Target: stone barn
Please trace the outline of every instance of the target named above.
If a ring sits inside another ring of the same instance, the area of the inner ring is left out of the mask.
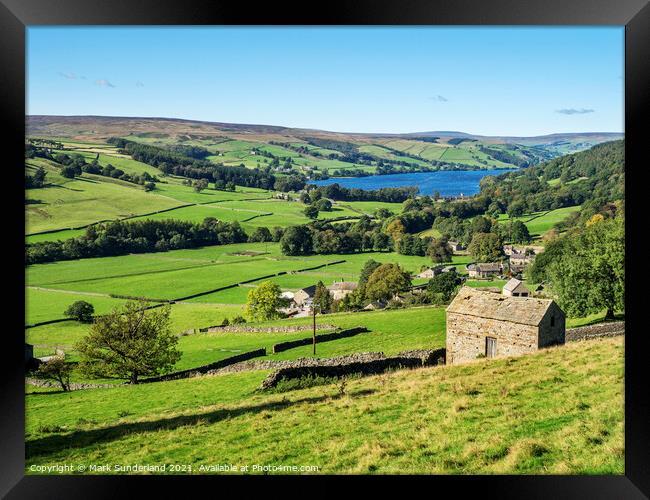
[[[565,314],[553,300],[528,297],[512,297],[463,286],[447,309],[446,356],[446,364],[455,364],[467,362],[483,357],[498,357],[518,355],[536,351],[541,348],[565,343]]]

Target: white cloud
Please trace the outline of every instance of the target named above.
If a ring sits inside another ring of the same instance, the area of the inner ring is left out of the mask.
[[[95,84],[99,86],[105,87],[109,87],[113,88],[117,86],[114,85],[109,81],[105,79],[100,79],[95,81]]]

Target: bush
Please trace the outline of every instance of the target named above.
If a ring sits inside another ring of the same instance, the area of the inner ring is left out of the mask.
[[[94,306],[86,301],[76,301],[67,308],[64,313],[65,316],[70,317],[78,321],[83,323],[87,323],[92,322],[94,311]]]

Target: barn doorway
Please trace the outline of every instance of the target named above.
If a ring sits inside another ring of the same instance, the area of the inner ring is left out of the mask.
[[[496,338],[488,337],[486,337],[486,342],[485,353],[486,357],[491,358],[496,356]]]

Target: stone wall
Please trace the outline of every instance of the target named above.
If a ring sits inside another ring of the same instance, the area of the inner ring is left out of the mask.
[[[267,355],[266,354],[266,350],[262,348],[255,350],[246,352],[206,365],[194,368],[140,380],[139,383],[147,383],[173,380],[191,377],[206,373],[210,371],[253,358]]]
[[[233,333],[288,333],[305,331],[309,331],[313,330],[313,325],[292,325],[268,327],[257,327],[241,325],[231,325],[227,326],[214,326],[206,328],[202,328],[198,331],[202,333],[218,333],[222,332]],[[337,328],[335,325],[329,324],[317,324],[317,330],[333,330]]]
[[[316,344],[354,336],[369,331],[366,327],[356,327],[349,329],[340,331],[335,333],[316,335]],[[272,350],[274,354],[288,350],[300,346],[313,344],[313,337],[305,337],[307,338],[284,342],[273,345]]]
[[[446,333],[447,363],[452,364],[473,361],[480,355],[485,355],[487,336],[496,338],[496,357],[517,355],[537,351],[538,333],[538,327],[455,313],[447,312],[447,328]]]
[[[564,312],[553,302],[542,319],[539,326],[538,343],[538,347],[541,348],[565,343],[565,324],[566,322]],[[554,317],[554,321],[550,320]]]
[[[566,335],[566,342],[584,340],[593,338],[617,336],[625,334],[625,321],[613,321],[582,327],[575,328],[567,330]]]
[[[364,353],[343,357],[317,360],[307,363],[303,360],[295,360],[301,363],[280,368],[270,374],[262,383],[260,389],[274,388],[280,381],[300,378],[308,376],[315,377],[340,377],[350,375],[370,375],[382,373],[392,369],[415,368],[440,364],[444,364],[445,348],[436,350],[405,351],[392,357],[386,357],[381,353]]]

